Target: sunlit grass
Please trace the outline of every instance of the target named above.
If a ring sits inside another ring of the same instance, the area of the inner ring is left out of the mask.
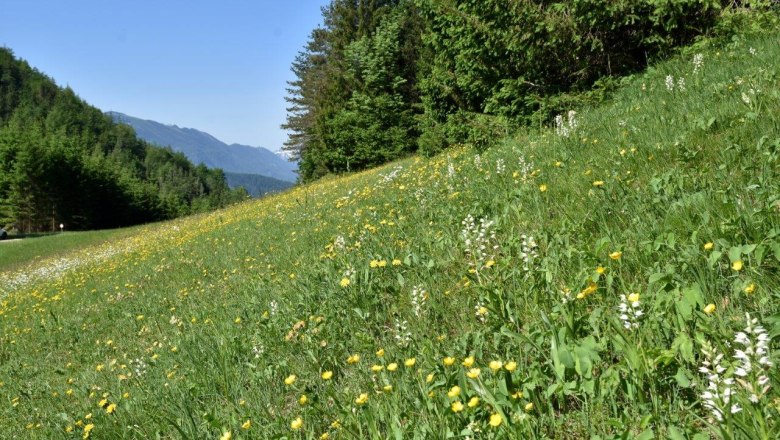
[[[67,268],[17,271],[0,280],[0,436],[11,438],[475,438],[777,438],[780,401],[776,363],[780,259],[780,48],[775,35],[764,35],[714,48],[701,47],[627,81],[605,107],[578,110],[573,131],[526,131],[483,153],[459,146],[435,158],[412,158],[368,172],[330,179],[217,212],[141,228],[127,237],[79,250],[59,262]],[[702,53],[703,64],[694,75],[693,54]]]

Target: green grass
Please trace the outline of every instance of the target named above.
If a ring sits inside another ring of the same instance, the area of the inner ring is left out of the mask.
[[[40,236],[30,236],[14,241],[15,236],[8,237],[13,241],[0,242],[0,272],[10,271],[18,269],[22,266],[38,260],[64,255],[74,250],[121,238],[135,233],[135,228],[126,228],[124,229],[59,233]]]
[[[780,50],[775,33],[740,38],[722,47],[701,46],[626,82],[609,104],[577,112],[577,129],[566,138],[550,130],[524,132],[481,154],[462,146],[434,158],[412,158],[368,172],[330,179],[214,213],[146,227],[121,240],[80,251],[27,281],[28,268],[0,278],[0,438],[227,438],[338,438],[672,438],[778,438],[779,374],[755,360],[744,378],[735,355],[748,312],[776,338],[780,331]],[[703,403],[708,377],[700,371],[715,350],[725,354],[719,379],[736,379],[721,423]],[[644,314],[625,325],[620,306],[631,295]],[[704,67],[694,75],[692,57],[702,52]],[[768,341],[769,360],[777,364],[777,341]],[[674,76],[674,91],[665,86],[667,74]]]

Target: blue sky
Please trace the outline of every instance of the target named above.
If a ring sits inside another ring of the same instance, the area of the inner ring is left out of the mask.
[[[104,111],[113,110],[133,116],[205,131],[228,143],[239,143],[279,150],[287,135],[279,127],[285,120],[285,82],[293,78],[289,65],[305,44],[312,29],[321,24],[321,9],[329,0],[138,0],[126,1],[104,0],[0,0],[0,43],[63,86],[68,85],[83,99]]]

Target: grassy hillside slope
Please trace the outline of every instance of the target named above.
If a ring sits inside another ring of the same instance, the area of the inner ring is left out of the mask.
[[[697,49],[628,81],[610,105],[564,117],[560,128],[522,134],[482,154],[460,147],[432,159],[415,158],[363,173],[324,181],[220,211],[142,228],[133,237],[73,254],[65,270],[41,262],[34,268],[0,277],[0,438],[611,438],[777,438],[780,379],[776,368],[780,297],[780,49],[776,34],[736,40],[726,47]]]

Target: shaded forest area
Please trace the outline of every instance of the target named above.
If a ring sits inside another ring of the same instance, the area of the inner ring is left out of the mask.
[[[55,230],[61,222],[70,230],[112,228],[166,219],[217,208],[246,197],[244,190],[231,191],[221,170],[193,165],[183,154],[151,145],[137,138],[132,128],[112,122],[111,118],[83,101],[69,88],[58,87],[54,81],[16,57],[9,48],[0,48],[0,226],[11,225],[20,232]]]
[[[312,31],[308,44],[291,66],[297,79],[289,83],[287,128],[291,132],[284,149],[300,160],[300,176],[305,182],[329,174],[365,169],[416,152],[432,155],[453,144],[470,143],[481,149],[506,136],[515,126],[546,124],[569,109],[601,101],[617,86],[620,77],[643,69],[702,35],[725,35],[734,30],[757,25],[753,11],[777,12],[778,2],[765,1],[699,0],[621,0],[606,2],[596,0],[549,1],[480,0],[334,0],[323,9],[324,25]]]

